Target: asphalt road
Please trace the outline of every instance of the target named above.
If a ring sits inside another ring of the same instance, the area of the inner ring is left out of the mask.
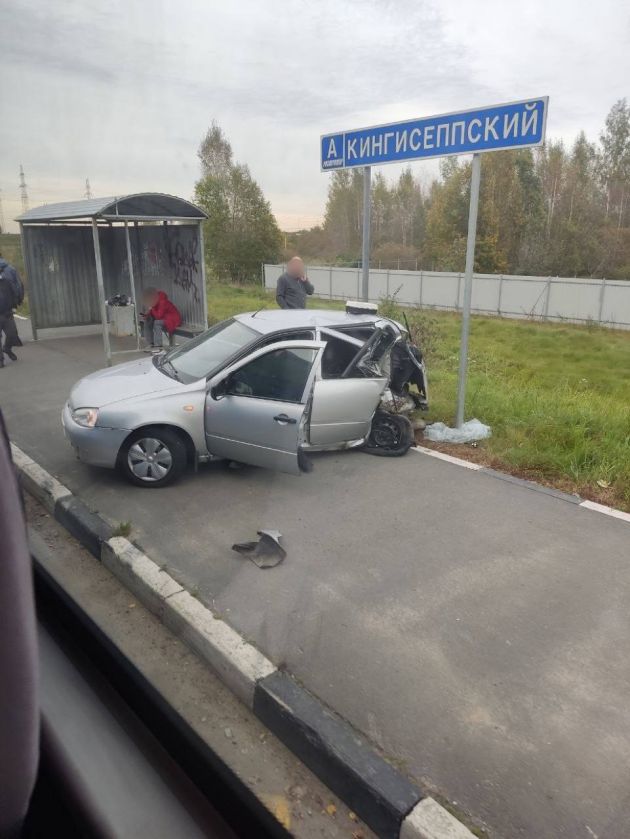
[[[303,683],[364,732],[407,772],[486,824],[491,837],[626,839],[630,829],[630,525],[559,499],[413,452],[401,459],[374,458],[356,451],[316,456],[314,473],[296,478],[250,468],[232,471],[219,464],[207,465],[175,486],[157,491],[134,488],[114,473],[90,469],[75,461],[62,433],[59,413],[74,380],[103,364],[99,340],[93,336],[27,344],[20,352],[20,361],[0,371],[0,402],[16,443],[93,507],[115,521],[132,520],[134,538],[158,561],[277,663],[283,662]],[[262,526],[282,531],[289,556],[282,565],[263,571],[231,550],[232,543],[252,539]]]

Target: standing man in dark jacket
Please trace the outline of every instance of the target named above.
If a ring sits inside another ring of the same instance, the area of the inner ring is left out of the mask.
[[[0,341],[1,343],[3,331],[5,336],[4,347],[4,351],[12,361],[16,361],[17,357],[13,351],[13,346],[23,346],[17,331],[17,328],[12,310],[21,304],[24,299],[24,286],[19,277],[17,270],[3,258],[0,252],[0,281],[5,280],[8,282],[13,294],[13,302],[11,310],[0,328]],[[0,344],[0,357],[2,354],[2,348]]]
[[[276,293],[276,299],[279,306],[283,309],[306,309],[306,297],[313,294],[314,288],[305,275],[305,267],[302,259],[295,255],[287,265],[287,270],[278,278]]]
[[[0,368],[4,367],[4,353],[1,345],[2,333],[6,336],[5,344],[5,348],[10,358],[16,358],[11,349],[15,330],[13,318],[13,308],[16,304],[14,291],[9,279],[0,272]]]

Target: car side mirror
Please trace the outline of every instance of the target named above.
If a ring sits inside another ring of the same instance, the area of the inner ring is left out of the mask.
[[[213,399],[217,400],[221,399],[226,395],[231,382],[231,376],[229,376],[224,379],[220,381],[212,387],[210,392]]]

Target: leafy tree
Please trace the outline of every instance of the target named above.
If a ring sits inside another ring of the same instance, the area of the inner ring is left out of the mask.
[[[456,158],[446,158],[441,165],[442,180],[434,182],[430,192],[426,217],[426,237],[424,267],[434,270],[463,270],[465,257],[471,167],[470,164],[460,164]]]
[[[613,105],[598,144],[591,143],[582,132],[570,148],[552,139],[544,147],[483,154],[475,268],[482,272],[595,276],[630,279],[630,107],[624,98]],[[464,270],[470,187],[470,164],[455,157],[442,159],[439,178],[424,192],[409,167],[393,182],[381,172],[375,172],[372,190],[372,260],[392,268],[399,264],[437,270]],[[324,226],[300,233],[300,242],[308,243],[310,259],[355,264],[360,258],[362,230],[362,173],[360,169],[337,171],[331,174]]]
[[[221,179],[227,177],[231,170],[233,163],[232,159],[233,155],[231,146],[224,133],[214,119],[199,147],[198,154],[201,164],[202,176],[210,176]]]
[[[359,259],[361,247],[363,191],[363,174],[361,169],[337,170],[331,176],[325,214],[324,228],[329,236],[337,254],[344,260],[355,261]]]
[[[602,148],[599,170],[606,189],[606,215],[613,211],[617,218],[617,226],[621,228],[628,200],[628,189],[630,182],[630,107],[625,99],[621,99],[614,104],[606,119],[605,130],[600,136],[600,140]]]
[[[206,262],[216,278],[241,282],[258,278],[261,262],[274,262],[280,257],[281,235],[270,206],[246,165],[233,163],[231,147],[218,125],[214,122],[198,149],[204,175],[195,186],[195,200],[209,216],[204,226]]]
[[[378,248],[382,244],[389,241],[392,223],[392,218],[394,210],[394,197],[385,178],[382,173],[377,172],[373,182],[372,193],[371,225],[372,235],[372,249]]]
[[[411,168],[406,168],[400,176],[393,195],[394,205],[394,221],[393,238],[401,243],[403,247],[421,246],[424,231],[424,208],[421,189],[419,183],[414,179]]]

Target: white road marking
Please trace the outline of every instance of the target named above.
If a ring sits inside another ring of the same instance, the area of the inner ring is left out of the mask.
[[[447,454],[421,446],[415,446],[411,450],[431,456],[441,460],[473,470],[479,470],[484,467],[482,465],[469,461],[451,456]]]
[[[630,522],[630,513],[629,513],[594,502],[587,500],[581,502],[579,506],[617,518],[625,521]]]
[[[482,465],[451,456],[447,454],[421,446],[415,446],[410,450],[423,454],[457,465],[473,470],[480,470],[484,468]],[[630,523],[630,513],[625,512],[608,506],[587,500],[583,500],[578,506],[616,518]],[[529,486],[537,482],[528,481]]]

